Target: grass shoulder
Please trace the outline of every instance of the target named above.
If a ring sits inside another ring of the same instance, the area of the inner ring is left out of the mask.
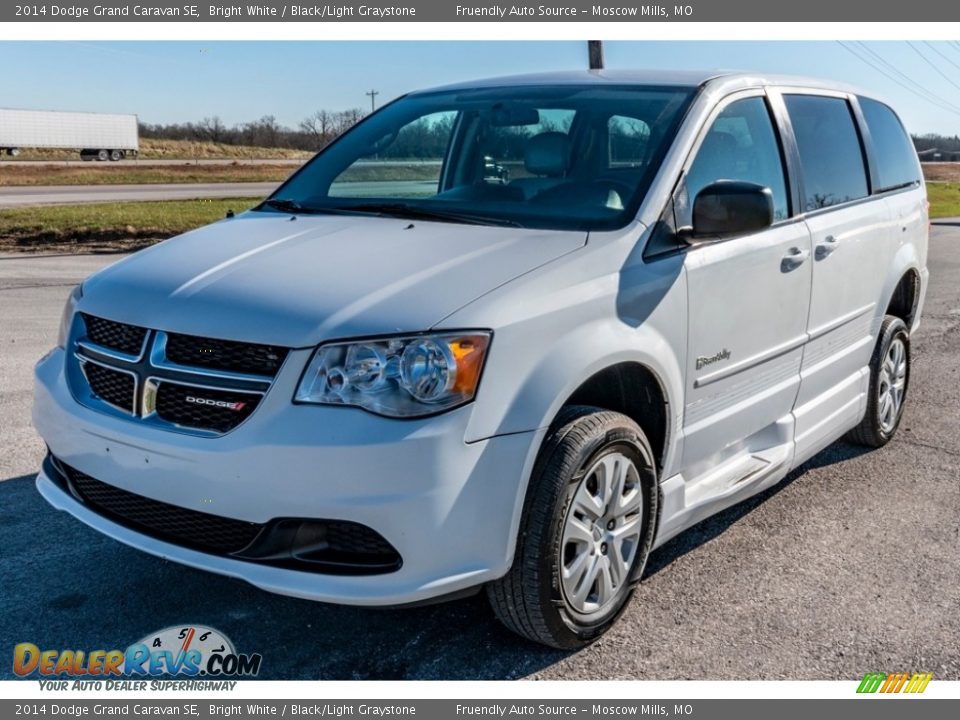
[[[105,252],[137,249],[224,218],[228,210],[241,212],[255,205],[260,200],[253,198],[230,199],[104,203],[16,208],[0,210],[0,251],[50,252]]]

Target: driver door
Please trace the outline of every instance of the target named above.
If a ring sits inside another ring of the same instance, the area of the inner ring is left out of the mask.
[[[677,226],[692,225],[691,208],[698,191],[718,180],[748,181],[771,189],[774,200],[774,225],[752,234],[693,245],[685,255],[689,307],[684,428],[684,476],[690,480],[716,473],[729,460],[732,473],[743,464],[747,476],[763,467],[762,451],[778,448],[777,459],[792,451],[793,436],[791,414],[800,384],[800,370],[811,292],[811,239],[805,223],[793,220],[782,148],[766,96],[761,90],[728,97],[714,112],[687,169],[676,203]]]

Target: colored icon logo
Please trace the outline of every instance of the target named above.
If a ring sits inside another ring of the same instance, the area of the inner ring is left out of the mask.
[[[932,674],[928,673],[867,673],[856,690],[857,693],[883,693],[887,694],[898,693],[916,694],[923,693],[932,678]]]

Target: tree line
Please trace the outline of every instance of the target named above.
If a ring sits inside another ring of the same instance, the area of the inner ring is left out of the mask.
[[[203,142],[211,142],[228,145],[242,145],[271,148],[282,148],[311,151],[318,151],[365,116],[359,107],[341,111],[318,110],[300,122],[296,128],[285,127],[272,115],[266,115],[256,120],[227,126],[219,116],[208,117],[198,122],[193,122],[162,124],[140,123],[140,136],[144,138]]]
[[[367,115],[360,107],[339,111],[318,110],[300,122],[296,128],[284,126],[272,115],[266,115],[256,120],[228,126],[217,116],[209,117],[197,122],[162,124],[140,123],[140,136],[146,138],[192,141],[207,141],[221,144],[284,148],[317,152]],[[442,152],[453,119],[444,117],[433,122],[423,120],[406,129],[397,138],[396,145],[387,151],[388,155],[403,156],[410,153],[415,145],[422,153],[425,146],[436,146]],[[960,135],[946,136],[931,133],[911,136],[918,153],[935,148],[945,154],[960,155]],[[501,132],[506,145],[511,146],[526,139],[527,133],[520,128],[510,130],[503,128]],[[517,147],[510,147],[503,155],[513,157],[517,152]]]

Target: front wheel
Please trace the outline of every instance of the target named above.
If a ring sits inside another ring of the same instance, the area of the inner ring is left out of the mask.
[[[900,423],[905,403],[910,371],[910,341],[908,329],[900,318],[888,315],[884,318],[870,365],[870,386],[866,413],[860,424],[848,434],[847,439],[857,444],[877,448],[881,447],[892,439]]]
[[[513,565],[506,576],[487,586],[488,598],[498,618],[511,630],[534,641],[562,649],[574,649],[589,644],[609,629],[624,609],[641,574],[652,545],[657,506],[656,468],[651,447],[640,426],[624,415],[591,407],[573,406],[565,409],[548,432],[533,472],[524,507]]]

